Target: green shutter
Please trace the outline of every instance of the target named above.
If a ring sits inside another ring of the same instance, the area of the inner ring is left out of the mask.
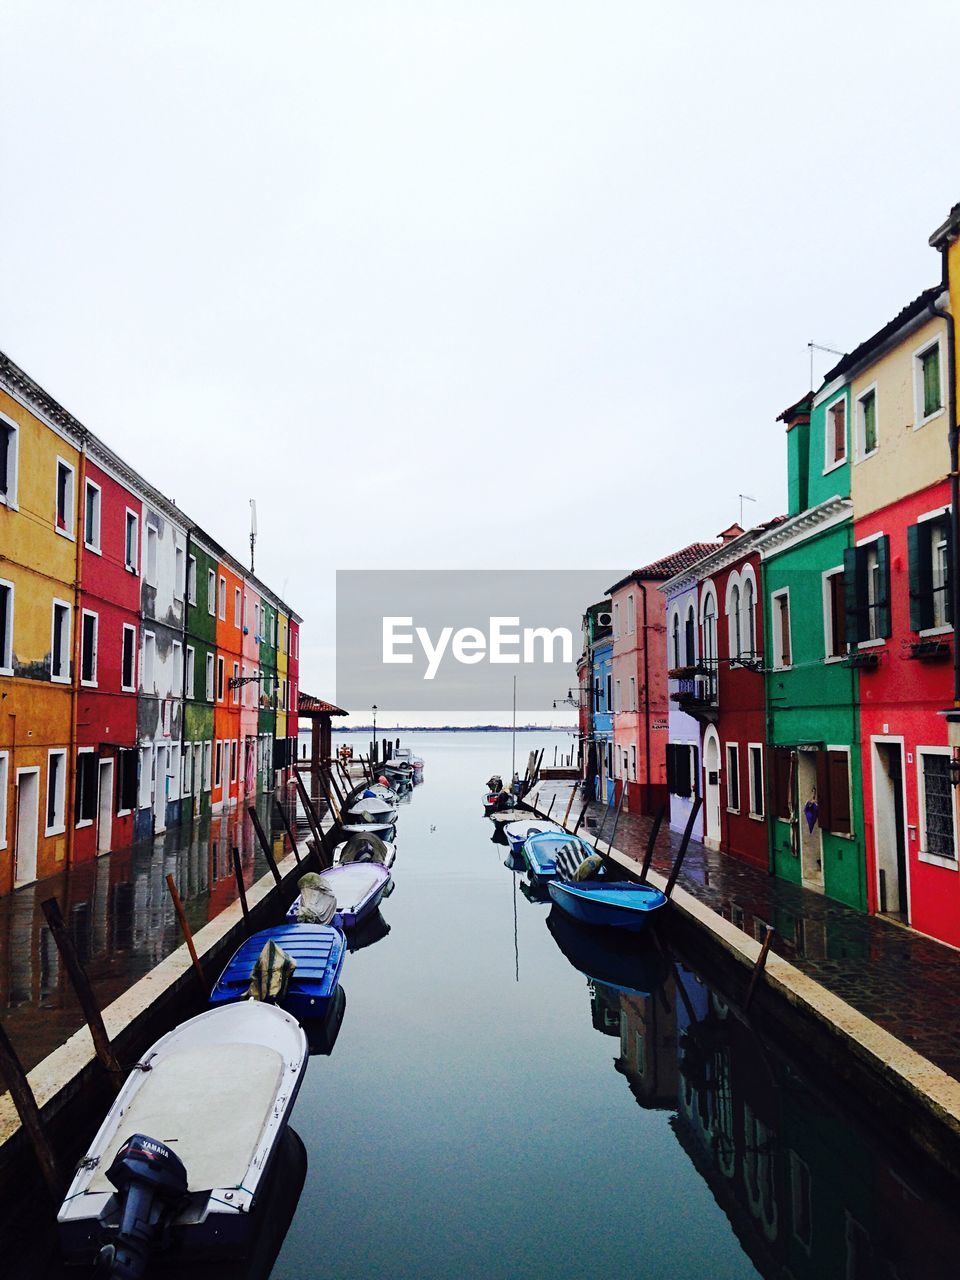
[[[880,636],[886,638],[892,634],[890,599],[889,537],[885,534],[877,542],[878,575],[880,580],[880,589],[881,595],[876,607],[877,627]]]
[[[936,346],[922,356],[923,376],[924,416],[927,417],[942,407],[940,380],[939,346]]]
[[[862,559],[858,554],[858,548],[850,547],[844,550],[844,592],[845,614],[845,637],[848,644],[855,645],[867,634],[861,625],[860,596],[858,574],[859,563]]]
[[[932,626],[932,569],[928,527],[924,525],[912,525],[907,528],[910,613],[910,626],[912,631],[919,632]]]

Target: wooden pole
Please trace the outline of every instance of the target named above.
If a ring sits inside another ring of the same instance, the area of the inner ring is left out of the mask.
[[[324,839],[317,816],[302,779],[298,774],[297,781],[297,787],[307,820],[318,851],[324,848]]]
[[[327,771],[321,770],[321,777],[329,779],[330,789],[336,797],[341,807],[342,807],[347,791],[341,792],[338,782],[332,770],[327,775]]]
[[[0,1026],[0,1071],[10,1093],[25,1133],[33,1149],[53,1203],[58,1206],[62,1197],[65,1184],[55,1152],[46,1135],[37,1103],[30,1086],[27,1075],[1,1023]]]
[[[91,1033],[97,1057],[113,1079],[115,1086],[119,1089],[123,1072],[112,1047],[91,984],[78,956],[62,916],[58,902],[54,897],[42,902],[42,910],[79,1001],[83,1014]]]
[[[204,996],[209,994],[205,977],[196,951],[191,932],[174,878],[172,874],[167,874],[166,883],[171,896],[176,914],[191,957],[192,963]]]
[[[695,819],[703,802],[701,796],[697,796],[692,807],[682,838],[680,848],[675,862],[664,890],[665,896],[669,899],[674,888],[691,839]]]
[[[551,814],[556,798],[556,792],[554,792],[549,806],[545,816],[548,820]]]
[[[341,823],[342,808],[336,802],[327,784],[322,771],[318,776],[318,778],[330,811],[336,822]]]
[[[641,867],[640,878],[641,884],[646,881],[659,832],[666,813],[667,804],[662,804],[657,813],[649,833],[643,862]]]
[[[249,912],[246,895],[245,885],[243,877],[239,848],[234,845],[232,854],[234,869],[242,911],[245,922],[249,924]]]
[[[603,815],[598,825],[595,839],[594,848],[597,849],[603,828],[610,811],[610,803],[608,801],[604,809]]]
[[[577,834],[585,816],[589,803],[589,799],[586,799],[583,805],[572,834],[576,835]]]
[[[612,833],[608,841],[608,854],[612,849],[615,836],[627,789],[626,781],[624,781],[621,792],[615,815]]]
[[[284,806],[275,797],[275,802],[291,845],[292,851],[298,864],[301,862],[295,833],[290,822],[289,817]]]
[[[254,806],[248,806],[248,812],[260,845],[277,886],[281,885],[281,877],[274,856],[271,843],[265,833]]]
[[[576,786],[574,785],[571,789],[570,795],[561,825],[566,829],[567,821],[568,821],[576,791]]]
[[[749,1009],[760,974],[764,971],[767,959],[776,931],[773,926],[767,924],[765,937],[753,969],[743,1007],[745,1013]]]

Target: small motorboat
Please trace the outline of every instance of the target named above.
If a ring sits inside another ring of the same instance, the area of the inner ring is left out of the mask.
[[[76,1171],[58,1214],[58,1233],[64,1259],[71,1265],[97,1265],[99,1275],[135,1279],[143,1274],[156,1250],[162,1251],[165,1261],[245,1256],[253,1244],[257,1222],[252,1212],[260,1197],[309,1060],[306,1034],[293,1016],[278,1007],[255,1001],[243,1001],[206,1011],[165,1034],[143,1056],[128,1077]]]
[[[525,842],[530,836],[542,833],[555,833],[564,834],[564,829],[560,824],[544,819],[535,818],[520,820],[507,824],[504,829],[508,842],[513,850],[519,851]]]
[[[413,752],[410,748],[396,747],[386,765],[397,767],[408,766],[417,782],[422,778],[424,767],[424,760]]]
[[[572,880],[578,866],[595,852],[594,848],[579,836],[562,831],[533,832],[521,845],[521,852],[530,878],[537,882],[545,882],[559,875]]]
[[[351,834],[358,833],[383,831],[393,826],[398,815],[397,806],[372,795],[362,795],[346,807],[341,815],[341,826],[344,831]]]
[[[326,925],[289,923],[255,933],[244,942],[229,961],[208,998],[211,1005],[223,1004],[247,998],[258,983],[257,968],[271,942],[293,965],[278,981],[276,993],[271,992],[272,1001],[301,1021],[324,1017],[338,988],[346,952],[345,937],[339,929]],[[265,998],[258,991],[253,998]]]
[[[493,812],[490,816],[495,823],[501,823],[506,824],[514,822],[518,822],[530,818],[529,810],[525,810],[513,807],[515,808],[506,808]]]
[[[668,900],[661,891],[650,886],[631,881],[614,881],[605,877],[598,879],[567,882],[556,878],[548,882],[549,896],[558,907],[576,920],[588,925],[637,932],[647,929],[658,912],[667,906]]]
[[[354,862],[377,862],[389,868],[393,866],[396,855],[396,846],[394,842],[385,840],[379,835],[372,832],[359,834],[354,834],[334,848],[333,865],[347,865]]]
[[[300,881],[301,894],[296,898],[287,913],[287,919],[292,922],[301,920],[301,909],[310,891],[317,887],[324,895],[332,895],[335,901],[335,912],[329,923],[342,929],[352,929],[357,923],[376,910],[391,881],[390,872],[380,863],[356,862],[331,868],[321,873],[307,873]]]

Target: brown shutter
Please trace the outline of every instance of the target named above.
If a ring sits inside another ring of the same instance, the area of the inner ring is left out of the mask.
[[[827,751],[817,750],[816,755],[816,799],[818,807],[818,815],[817,820],[822,831],[830,831],[834,830],[833,821],[831,786]],[[808,797],[801,797],[802,803],[806,804]]]
[[[828,760],[829,789],[831,804],[831,831],[844,834],[852,831],[852,823],[848,757],[845,751],[831,751],[827,753]]]

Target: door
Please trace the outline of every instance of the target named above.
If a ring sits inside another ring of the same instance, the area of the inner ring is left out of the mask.
[[[17,770],[15,884],[29,883],[36,880],[39,826],[39,803],[40,793],[39,768]]]
[[[703,749],[705,824],[705,843],[711,848],[719,848],[721,832],[720,827],[720,748],[718,735],[712,726],[705,735]]]
[[[98,853],[108,852],[112,846],[113,789],[114,771],[114,761],[110,759],[101,759],[99,763],[98,784],[98,815],[97,848]]]
[[[155,758],[154,795],[154,828],[156,833],[163,832],[166,828],[167,770],[168,747],[163,746],[157,746],[154,754]]]
[[[878,911],[907,921],[909,911],[903,787],[903,749],[900,743],[873,741],[874,835],[878,882]]]
[[[806,812],[806,805],[817,801],[817,774],[816,765],[817,753],[813,750],[797,750],[797,790],[796,819],[799,829],[799,838],[802,882],[805,887],[822,891],[824,884],[822,857],[822,833],[818,822],[814,820],[812,828]]]

